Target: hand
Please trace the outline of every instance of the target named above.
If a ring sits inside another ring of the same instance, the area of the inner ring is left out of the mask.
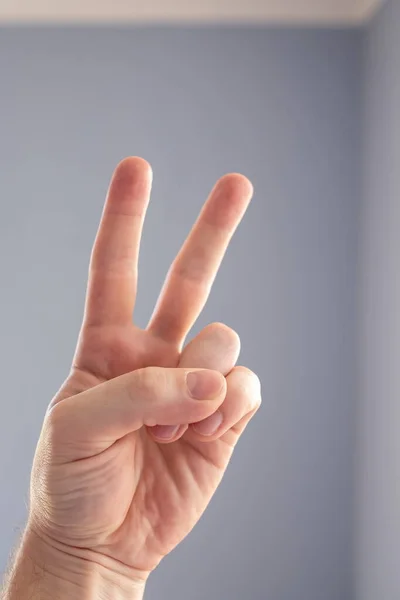
[[[251,198],[252,188],[246,177],[236,174],[224,176],[216,185],[183,247],[171,267],[159,300],[146,331],[131,323],[137,284],[137,265],[140,236],[151,187],[151,169],[143,159],[131,158],[121,162],[113,176],[91,259],[84,319],[70,375],[51,403],[45,419],[33,466],[29,526],[42,539],[72,555],[103,564],[115,571],[122,569],[134,578],[145,579],[165,555],[187,535],[202,514],[219,483],[240,435],[260,404],[259,380],[245,367],[234,367],[239,351],[239,339],[232,330],[218,323],[207,327],[182,351],[185,338],[204,305],[225,250]],[[214,369],[203,373],[211,379],[202,392],[209,400],[192,400],[186,387],[186,374],[194,368]]]

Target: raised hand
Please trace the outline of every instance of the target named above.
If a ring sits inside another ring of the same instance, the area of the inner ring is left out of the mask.
[[[137,284],[137,268],[140,237],[150,193],[152,175],[150,167],[143,159],[129,158],[120,163],[113,176],[91,259],[84,319],[70,374],[49,407],[38,446],[32,474],[30,528],[47,544],[76,557],[104,565],[111,571],[144,581],[161,559],[183,539],[201,516],[219,483],[240,435],[261,403],[259,379],[245,367],[234,367],[239,351],[239,337],[225,325],[217,324],[208,326],[184,348],[184,340],[204,305],[227,246],[250,201],[253,188],[247,178],[237,174],[226,175],[217,182],[189,236],[172,265],[154,312],[146,329],[139,329],[132,320]],[[199,392],[203,401],[194,400],[186,387],[187,373],[204,368],[209,380]]]

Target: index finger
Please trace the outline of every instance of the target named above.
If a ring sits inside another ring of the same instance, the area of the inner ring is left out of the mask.
[[[152,172],[150,165],[144,159],[137,157],[128,157],[119,163],[112,177],[102,217],[96,237],[91,256],[84,320],[86,325],[117,325],[131,322],[136,295],[137,281],[137,268],[141,233],[151,190]]]
[[[171,343],[181,344],[199,315],[206,302],[216,275],[230,241],[246,210],[253,194],[253,187],[250,181],[241,174],[231,173],[221,178],[214,187],[187,239],[171,266],[155,309],[147,328],[160,337]]]

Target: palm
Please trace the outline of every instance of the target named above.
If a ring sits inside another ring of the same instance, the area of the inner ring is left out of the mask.
[[[142,431],[132,443],[141,445],[140,454],[142,458],[136,472],[141,474],[135,490],[135,495],[138,501],[130,507],[123,525],[113,538],[115,555],[122,561],[122,557],[135,556],[134,565],[148,572],[186,536],[201,516],[221,479],[232,452],[232,447],[220,440],[215,440],[209,444],[193,445],[183,437],[173,444],[159,445]],[[152,536],[143,540],[143,521],[151,528]],[[135,543],[130,549],[128,545],[139,538],[144,544],[140,546],[141,554],[137,556]],[[129,492],[125,497],[129,502]]]
[[[127,436],[116,446],[105,452],[97,462],[98,486],[91,486],[94,495],[97,530],[84,540],[78,540],[81,530],[87,530],[84,516],[90,503],[92,516],[94,497],[86,497],[86,502],[73,507],[77,529],[76,538],[69,541],[76,545],[80,544],[101,550],[116,559],[149,572],[192,528],[202,514],[220,481],[231,455],[235,436],[228,441],[219,439],[208,444],[200,443],[186,435],[172,444],[158,444],[144,429]],[[82,391],[103,381],[143,367],[154,365],[174,367],[180,363],[180,354],[177,348],[146,331],[141,330],[131,324],[125,327],[95,327],[82,331],[72,372],[56,401]],[[200,343],[195,339],[188,347],[186,354],[191,366],[212,366]],[[216,366],[227,372],[234,366],[238,348],[229,343],[229,332],[224,330],[228,342],[223,361]],[[89,460],[84,471],[79,473],[81,486],[92,467]],[[152,537],[148,540],[142,524],[151,527]],[[69,523],[70,536],[75,537]],[[107,488],[102,484],[107,477]],[[137,500],[132,505],[132,496]],[[181,356],[185,359],[185,350]],[[137,556],[137,547],[141,552]]]
[[[172,267],[155,311],[147,329],[142,331],[131,322],[136,285],[136,269],[131,267],[137,260],[139,239],[149,187],[148,167],[139,160],[130,160],[120,167],[121,172],[114,177],[92,257],[85,317],[70,375],[52,403],[56,403],[103,382],[140,368],[154,365],[166,367],[184,366],[214,368],[227,375],[235,365],[239,346],[229,331],[218,328],[218,343],[227,342],[224,353],[210,354],[205,339],[211,342],[215,327],[195,338],[182,352],[184,339],[203,306],[229,240],[242,215],[250,197],[248,183],[238,175],[225,182],[225,195],[218,189],[212,194],[181,252]],[[159,443],[151,434],[151,428],[143,428],[124,437],[100,454],[85,448],[85,462],[77,453],[72,459],[79,467],[61,466],[58,480],[64,481],[65,491],[72,488],[87,489],[86,481],[90,476],[90,492],[78,497],[62,516],[59,525],[68,526],[69,543],[92,548],[133,567],[149,571],[188,533],[200,517],[219,483],[230,458],[234,444],[251,416],[246,414],[242,421],[221,436],[206,443],[187,426],[183,429],[174,443]],[[95,530],[89,525],[96,522]]]
[[[223,446],[217,450],[221,464],[213,464],[183,437],[172,444],[159,444],[143,429],[127,436],[101,456],[101,461],[96,460],[97,473],[95,480],[91,477],[91,487],[92,497],[86,497],[87,507],[80,499],[78,511],[74,505],[69,513],[73,513],[77,537],[71,540],[73,532],[69,523],[69,541],[73,545],[89,547],[143,572],[150,572],[166,554],[176,546],[193,527],[205,509],[221,478],[231,453],[231,448],[220,440],[203,445],[214,458],[217,452],[211,450],[211,445]],[[95,516],[96,530],[92,532],[83,519],[90,504],[90,521]],[[81,471],[75,485],[84,484],[86,472]],[[91,458],[85,466],[89,475],[92,471]],[[88,532],[84,540],[80,537],[82,530]]]

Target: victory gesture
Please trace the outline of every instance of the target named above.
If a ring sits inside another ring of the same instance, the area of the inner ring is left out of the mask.
[[[152,172],[147,162],[139,158],[128,158],[121,162],[113,175],[90,262],[88,288],[83,322],[70,374],[50,405],[46,415],[32,470],[31,501],[25,546],[30,554],[43,556],[43,566],[53,581],[63,579],[71,585],[68,597],[74,598],[74,590],[94,590],[99,581],[118,584],[118,593],[107,595],[103,590],[83,597],[141,598],[147,577],[157,565],[189,532],[201,516],[220,482],[240,435],[260,405],[260,387],[258,377],[247,368],[235,366],[239,352],[239,339],[236,333],[222,324],[209,325],[185,347],[185,339],[205,304],[226,248],[251,199],[253,187],[243,175],[227,174],[217,182],[183,246],[172,265],[147,328],[142,330],[133,323],[140,239],[151,188]],[[157,240],[157,251],[161,250],[162,240]]]

